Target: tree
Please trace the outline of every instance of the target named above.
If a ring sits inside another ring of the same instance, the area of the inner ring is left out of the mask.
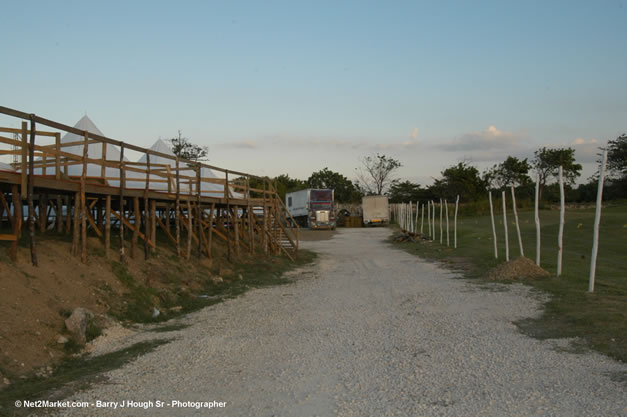
[[[623,134],[616,139],[608,141],[607,150],[607,169],[609,174],[617,178],[627,176],[627,134]]]
[[[361,199],[361,194],[358,188],[346,177],[325,167],[324,169],[313,173],[311,175],[306,182],[310,188],[327,188],[335,190],[335,200],[340,203],[350,203],[357,202]]]
[[[508,156],[508,158],[502,163],[494,165],[491,169],[485,171],[483,177],[491,189],[501,189],[512,184],[515,186],[519,186],[528,184],[532,181],[528,175],[528,173],[531,167],[526,158],[520,161],[517,157]]]
[[[477,168],[464,162],[459,162],[458,164],[450,167],[441,172],[442,178],[436,179],[434,183],[430,188],[433,194],[441,198],[445,198],[451,201],[458,195],[460,196],[460,201],[465,202],[479,199],[486,190],[486,183],[481,177]]]
[[[204,161],[208,160],[206,157],[208,153],[208,146],[201,146],[191,143],[188,138],[182,136],[181,129],[178,132],[178,137],[173,138],[169,139],[172,149],[172,151],[177,157],[193,161]]]
[[[360,182],[360,186],[365,194],[374,195],[382,195],[389,187],[393,182],[393,175],[396,170],[402,166],[401,162],[395,159],[377,153],[376,156],[369,156],[365,157],[361,160],[362,166],[357,169],[357,176]]]
[[[572,185],[580,174],[582,168],[581,164],[575,163],[575,150],[572,148],[557,148],[553,149],[544,147],[535,152],[532,164],[536,172],[539,176],[540,191],[540,200],[542,195],[542,191],[548,180],[552,177],[558,177],[559,167],[562,166],[565,183]]]
[[[418,184],[407,180],[402,182],[396,182],[391,185],[388,195],[390,203],[406,203],[410,201],[422,201],[430,199],[432,197],[429,190],[423,188]]]

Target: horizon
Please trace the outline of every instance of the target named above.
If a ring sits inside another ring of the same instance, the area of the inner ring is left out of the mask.
[[[397,177],[427,186],[446,168],[464,160],[483,170],[511,156],[530,159],[539,147],[574,147],[576,159],[584,168],[576,183],[584,183],[596,170],[597,149],[627,131],[627,28],[624,24],[627,9],[621,0],[601,3],[569,2],[502,4],[497,2],[430,4],[403,2],[392,5],[356,3],[295,4],[287,2],[228,4],[187,3],[183,5],[113,2],[102,5],[69,2],[59,5],[37,2],[29,9],[18,3],[6,4],[6,33],[20,33],[20,42],[7,36],[0,43],[13,64],[0,68],[2,104],[72,126],[86,113],[108,137],[148,148],[158,139],[173,138],[179,129],[193,143],[209,147],[209,164],[270,177],[285,174],[305,181],[311,173],[327,167],[353,180],[360,158],[378,152],[399,160],[403,165]],[[3,117],[4,125],[16,123]]]

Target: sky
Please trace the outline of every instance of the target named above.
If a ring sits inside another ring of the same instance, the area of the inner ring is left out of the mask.
[[[194,143],[209,147],[209,164],[264,176],[284,174],[303,179],[326,167],[353,179],[363,157],[379,153],[398,159],[403,165],[397,177],[427,185],[447,167],[464,160],[482,169],[503,161],[508,155],[531,158],[538,147],[573,147],[584,170],[579,182],[584,182],[595,171],[598,148],[627,130],[627,1],[496,1],[492,2],[402,1],[217,1],[39,1],[1,1],[3,35],[0,39],[0,104],[73,126],[86,113],[106,136],[149,148],[158,138],[174,138],[179,130]],[[19,121],[2,117],[0,125],[17,126]]]

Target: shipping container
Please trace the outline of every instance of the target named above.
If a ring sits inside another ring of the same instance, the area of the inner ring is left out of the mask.
[[[388,197],[386,196],[376,195],[378,196],[364,196],[362,199],[363,222],[365,226],[385,225],[389,223],[389,212]]]

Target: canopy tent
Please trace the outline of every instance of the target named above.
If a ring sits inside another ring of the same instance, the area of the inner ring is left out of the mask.
[[[220,184],[205,182],[201,182],[201,195],[207,196],[220,197],[224,196],[224,186]],[[170,155],[174,158],[177,158],[166,142],[159,138],[151,147],[151,150],[164,154]],[[150,160],[151,165],[151,170],[158,165],[166,165],[175,168],[176,164],[176,160],[153,155],[151,155]],[[218,178],[210,168],[202,167],[200,174],[202,179],[210,178],[214,179]],[[167,190],[168,186],[166,182],[155,182],[150,184],[150,189],[160,189]],[[183,180],[180,185],[181,192],[186,193],[189,191],[189,185]],[[195,171],[187,170],[181,173],[181,175],[190,176],[195,176]],[[162,176],[151,174],[149,180],[164,180]],[[235,198],[243,198],[243,194],[234,192],[231,188],[231,195]],[[147,157],[144,155],[137,161],[143,164],[147,162]],[[190,166],[184,163],[180,163],[179,168],[184,169]],[[133,173],[135,178],[140,178],[141,174]],[[173,168],[171,172],[175,172]]]
[[[74,126],[74,128],[102,136],[105,136],[86,114]],[[102,159],[102,143],[92,143],[88,145],[88,158],[93,159]],[[106,154],[106,160],[120,162],[120,152],[118,147],[107,143]],[[101,177],[101,165],[88,162],[86,175],[89,177]],[[84,137],[73,133],[67,132],[61,139],[61,143],[74,143],[84,141]],[[70,153],[82,157],[84,145],[78,144],[61,148],[62,152]],[[82,175],[83,165],[77,163],[68,166],[68,176],[78,176]],[[106,167],[106,176],[115,178],[119,177],[119,169],[116,168]],[[52,175],[56,174],[54,166],[48,166],[46,169],[46,175]],[[35,175],[42,175],[42,169],[37,167],[34,171]],[[63,167],[61,172],[66,172]],[[129,161],[125,157],[124,161]]]

